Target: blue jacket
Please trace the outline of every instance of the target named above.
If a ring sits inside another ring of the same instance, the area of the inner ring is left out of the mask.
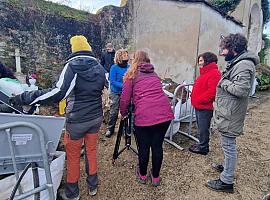
[[[128,65],[125,67],[120,67],[119,65],[115,64],[111,66],[110,73],[110,78],[109,76],[110,82],[111,92],[117,94],[121,94],[122,90],[123,82],[123,76],[124,76],[126,72],[129,67],[129,65]]]

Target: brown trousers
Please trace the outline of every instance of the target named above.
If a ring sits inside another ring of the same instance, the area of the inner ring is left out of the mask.
[[[80,177],[80,162],[81,148],[83,141],[85,146],[86,152],[86,165],[88,165],[88,170],[87,174],[91,176],[97,173],[97,145],[98,135],[99,134],[95,133],[86,134],[85,137],[78,140],[71,140],[68,133],[66,133],[64,137],[64,141],[66,146],[67,162],[67,183],[75,183],[79,181]]]

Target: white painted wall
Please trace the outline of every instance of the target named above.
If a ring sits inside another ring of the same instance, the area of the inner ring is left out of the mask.
[[[201,21],[200,30],[199,49],[199,53],[204,53],[202,52],[210,51],[218,55],[219,53],[219,49],[220,37],[221,35],[225,36],[231,33],[239,33],[244,34],[244,28],[230,20],[228,20],[222,16],[217,12],[206,6],[205,7],[202,3],[201,12]],[[219,57],[219,66],[222,70],[226,64],[223,57]]]
[[[152,0],[133,0],[134,7],[133,10],[133,16],[134,42],[135,50],[142,49],[146,50],[149,54],[151,60],[155,67],[157,73],[163,78],[171,78],[175,81],[180,82],[184,80],[193,80],[195,76],[196,63],[198,54],[208,50],[218,54],[218,47],[220,40],[220,34],[236,33],[237,32],[243,33],[243,28],[235,23],[226,19],[214,10],[202,3],[186,3],[178,1]]]

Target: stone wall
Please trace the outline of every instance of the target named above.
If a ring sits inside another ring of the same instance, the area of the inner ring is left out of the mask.
[[[242,26],[230,19],[228,19],[204,3],[199,1],[185,2],[181,1],[145,0],[132,0],[134,3],[133,15],[134,21],[134,29],[135,49],[145,49],[149,54],[151,61],[155,66],[155,70],[159,74],[161,78],[170,78],[174,81],[179,83],[185,80],[192,82],[198,73],[197,64],[197,56],[205,51],[211,51],[218,54],[218,47],[221,34],[227,35],[229,33],[243,32]]]
[[[79,20],[49,13],[44,10],[36,9],[28,5],[20,5],[16,4],[11,1],[0,2],[0,59],[9,67],[15,69],[15,59],[10,54],[14,53],[14,48],[19,48],[23,56],[21,60],[23,73],[35,71],[39,74],[39,83],[41,87],[48,87],[54,81],[61,70],[66,59],[70,53],[69,38],[74,35],[79,34],[86,36],[91,44],[93,51],[97,57],[100,57],[102,49],[106,42],[111,41],[117,43],[119,47],[124,47],[128,45],[130,37],[127,30],[129,17],[129,11],[127,7],[120,8],[111,6],[104,8],[98,15],[88,14],[85,20]]]
[[[221,17],[219,13],[214,11],[208,7],[201,5],[201,13],[200,34],[198,48],[198,53],[200,54],[204,52],[209,51],[216,53],[218,55],[219,51],[219,45],[221,38],[220,40],[221,35],[226,36],[231,33],[238,33],[245,34],[244,29],[242,26],[240,26],[234,22],[225,18]],[[223,70],[226,66],[226,62],[224,61],[224,57],[222,57],[218,56],[218,61],[219,68]],[[199,69],[197,68],[196,74],[198,75],[199,73]]]
[[[236,9],[231,15],[235,18],[243,23],[245,36],[248,38],[249,44],[249,50],[253,51],[253,52],[257,53],[261,50],[262,46],[262,40],[263,20],[263,14],[261,6],[261,0],[254,0],[246,1],[242,0]]]
[[[115,49],[124,48],[130,50],[133,48],[133,31],[132,27],[133,17],[131,13],[133,8],[132,2],[130,1],[123,7],[107,6],[102,9],[102,11],[98,13],[99,19],[100,17],[101,37],[102,41],[101,41],[103,48],[107,42],[111,42],[115,45]]]
[[[115,45],[116,49],[122,48],[126,48],[131,52],[140,49],[144,49],[149,53],[152,63],[155,65],[157,73],[163,78],[171,78],[175,81],[180,82],[184,80],[193,80],[198,73],[196,66],[198,54],[204,51],[212,51],[218,54],[218,45],[221,34],[225,35],[229,33],[233,33],[240,32],[248,36],[246,22],[243,27],[234,20],[221,14],[202,1],[154,0],[121,0],[127,4],[122,7],[106,6],[96,15],[85,13],[78,18],[69,17],[71,12],[83,12],[66,7],[64,15],[48,11],[31,7],[31,2],[46,2],[42,0],[8,0],[4,3],[0,0],[0,58],[8,66],[15,67],[15,59],[9,54],[14,52],[15,47],[19,47],[21,51],[25,56],[22,60],[22,67],[24,74],[28,71],[36,71],[41,75],[40,82],[43,87],[51,85],[55,74],[61,70],[64,62],[70,52],[69,39],[72,35],[79,34],[85,35],[91,43],[94,52],[99,59],[103,48],[107,42],[111,42]],[[22,6],[16,6],[17,4],[6,2],[28,2],[28,5]],[[235,12],[237,12],[243,5],[242,1]],[[260,0],[251,0],[255,3]]]

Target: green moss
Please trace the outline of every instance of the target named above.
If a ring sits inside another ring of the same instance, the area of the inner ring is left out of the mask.
[[[80,21],[84,21],[88,19],[89,13],[85,11],[77,10],[73,8],[55,3],[47,1],[41,0],[33,0],[30,2],[29,0],[26,4],[24,1],[18,0],[8,0],[9,3],[15,6],[17,6],[21,8],[28,7],[33,8],[36,10],[50,14],[57,15],[68,18],[72,18]]]

